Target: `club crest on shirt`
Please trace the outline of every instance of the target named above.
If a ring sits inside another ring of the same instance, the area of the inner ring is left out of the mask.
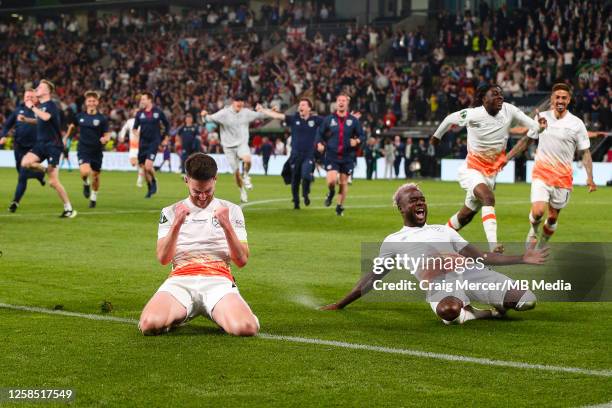
[[[100,124],[100,120],[98,119],[94,119],[93,121],[93,125],[96,126],[98,126]]]
[[[141,119],[145,119],[146,117],[145,113],[143,113],[145,112],[141,113],[140,117]]]
[[[156,111],[153,115],[153,116],[155,119],[159,118],[159,115]]]
[[[315,123],[314,120],[310,120],[307,122],[309,127],[314,127]]]
[[[298,120],[297,122],[296,120],[296,125],[300,125],[301,122]]]
[[[218,219],[215,217],[213,217],[212,220],[212,224],[215,228],[219,228],[220,226]]]
[[[352,119],[347,119],[346,121],[346,125],[349,126],[351,126],[353,122]]]
[[[84,118],[82,118],[78,121],[81,123],[84,123]]]
[[[332,118],[330,122],[330,126],[337,126],[337,124],[336,120]]]

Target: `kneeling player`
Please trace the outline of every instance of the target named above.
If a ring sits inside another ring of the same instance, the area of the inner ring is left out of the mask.
[[[424,195],[415,184],[405,184],[398,189],[394,196],[394,200],[402,216],[404,224],[402,229],[388,236],[382,244],[379,257],[386,258],[394,258],[398,255],[419,258],[424,247],[435,248],[436,252],[455,257],[459,255],[468,258],[481,259],[484,265],[543,264],[548,254],[547,249],[528,249],[523,256],[507,256],[492,252],[484,253],[466,241],[453,229],[445,225],[426,225],[427,207]],[[462,290],[456,288],[452,291],[438,290],[432,284],[432,290],[427,291],[427,299],[433,310],[446,324],[455,323],[463,323],[469,320],[502,316],[509,309],[521,311],[532,309],[536,301],[535,295],[530,291],[514,289],[504,290]],[[468,279],[485,287],[497,284],[500,288],[504,287],[504,282],[512,283],[511,278],[486,268],[478,271],[471,270],[462,274],[455,271],[432,277],[427,275],[428,271],[417,271],[415,277],[421,281],[427,280],[430,284],[459,281]],[[342,309],[373,288],[374,282],[384,276],[371,273],[363,277],[351,292],[338,302],[321,308],[325,310]],[[486,310],[476,309],[469,304],[473,301],[486,304],[494,307]]]
[[[240,206],[214,197],[217,169],[214,159],[202,153],[196,153],[189,157],[185,163],[186,175],[185,179],[189,192],[189,197],[162,210],[159,223],[157,249],[158,260],[164,265],[172,261],[172,272],[145,307],[140,318],[139,327],[144,335],[160,334],[199,315],[207,316],[217,323],[226,333],[239,336],[254,336],[259,330],[259,321],[239,293],[230,269],[230,260],[240,267],[246,265],[249,255],[244,218]]]

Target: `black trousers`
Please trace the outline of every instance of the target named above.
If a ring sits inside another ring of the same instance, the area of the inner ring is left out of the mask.
[[[299,189],[301,183],[302,185],[302,196],[305,197],[310,194],[310,185],[313,179],[314,165],[314,157],[311,155],[304,155],[299,153],[293,156],[291,165],[292,171],[292,180],[291,185],[292,195],[294,203],[299,203]]]

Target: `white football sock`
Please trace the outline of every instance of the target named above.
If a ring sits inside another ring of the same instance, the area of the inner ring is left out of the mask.
[[[96,201],[97,199],[97,191],[92,190],[90,194],[90,200],[92,201]]]
[[[497,246],[497,224],[495,210],[494,206],[483,206],[481,211],[483,226],[487,240],[489,243],[490,250],[494,250]]]
[[[458,213],[456,213],[448,220],[447,225],[457,231],[459,231],[463,226],[459,221],[458,217]]]

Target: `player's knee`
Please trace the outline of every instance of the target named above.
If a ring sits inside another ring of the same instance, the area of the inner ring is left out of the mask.
[[[150,314],[141,317],[139,324],[139,329],[143,335],[155,335],[160,333],[164,327],[165,327],[166,323],[165,319],[161,316]]]
[[[528,290],[521,297],[514,307],[515,310],[520,311],[524,311],[533,309],[536,305],[537,299],[535,295],[532,291]]]
[[[504,299],[503,307],[507,309],[513,309],[517,311],[524,311],[532,309],[536,306],[537,300],[536,296],[533,292],[529,290],[525,291],[512,290],[507,292]]]
[[[60,184],[59,180],[57,178],[53,178],[49,180],[49,186],[52,188],[57,190],[59,188]]]
[[[532,217],[537,221],[541,220],[544,215],[544,209],[542,208],[532,208],[531,213]]]
[[[226,331],[229,334],[236,336],[254,336],[258,333],[259,329],[259,325],[256,317],[252,315],[252,317],[244,319],[231,321]]]
[[[453,296],[449,296],[441,300],[436,307],[436,313],[440,318],[446,322],[451,322],[455,321],[459,317],[460,317],[463,306],[463,302],[459,299]]]
[[[548,226],[549,225],[553,225],[557,223],[557,218],[558,217],[549,215],[547,219]]]
[[[483,196],[482,204],[485,206],[495,206],[495,196],[491,193],[489,192]]]

